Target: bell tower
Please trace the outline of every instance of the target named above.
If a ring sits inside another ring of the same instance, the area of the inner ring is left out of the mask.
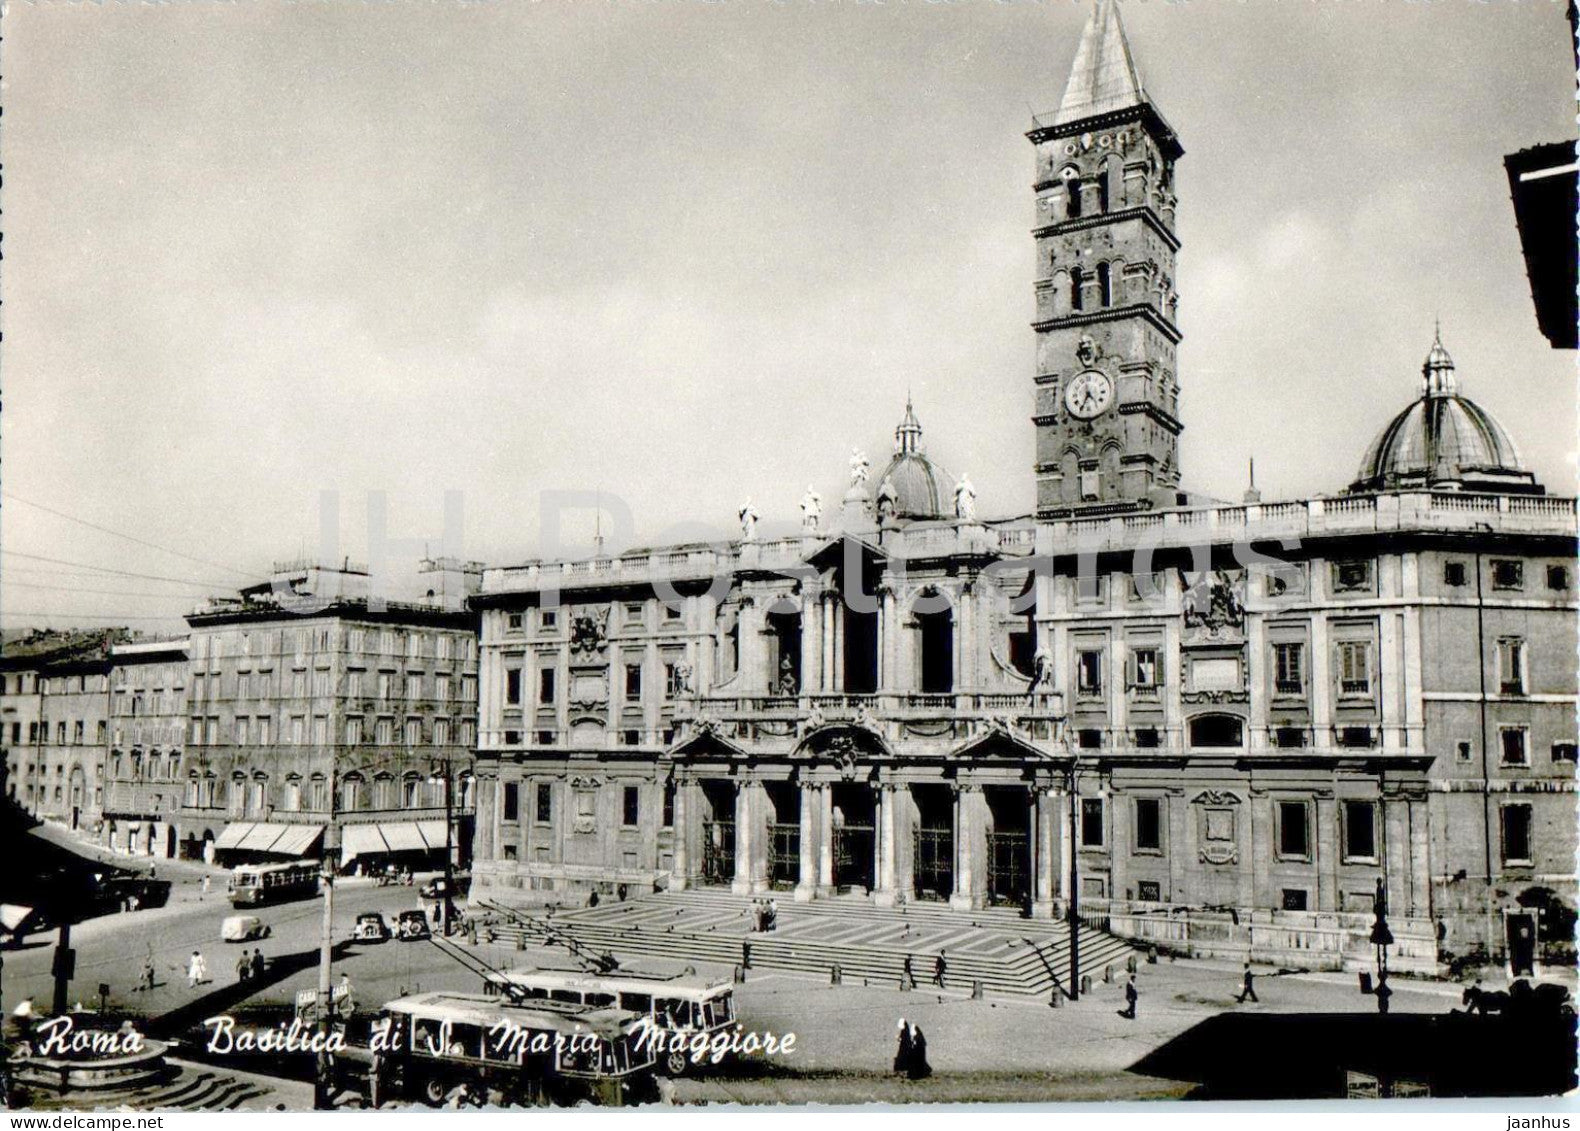
[[[1182,336],[1176,327],[1174,166],[1184,149],[1143,89],[1114,0],[1097,0],[1084,28],[1061,104],[1055,114],[1038,116],[1027,136],[1035,147],[1036,335],[1035,399],[1037,506],[1039,518],[1083,512],[1111,513],[1173,505],[1179,482],[1176,346]]]

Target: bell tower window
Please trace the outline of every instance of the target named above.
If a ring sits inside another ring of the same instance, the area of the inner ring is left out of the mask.
[[[1072,310],[1079,311],[1083,309],[1083,290],[1085,279],[1083,270],[1078,266],[1071,269],[1070,282],[1071,289],[1070,298],[1070,306]]]
[[[1111,276],[1111,265],[1105,262],[1098,265],[1097,270],[1097,278],[1100,302],[1101,307],[1106,308],[1112,305]]]

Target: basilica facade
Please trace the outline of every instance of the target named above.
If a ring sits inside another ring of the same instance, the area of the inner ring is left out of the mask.
[[[1180,488],[1173,167],[1184,148],[1142,86],[1115,4],[1102,0],[1087,23],[1058,112],[1034,122],[1036,515],[1002,520],[979,516],[974,489],[928,459],[921,423],[908,403],[882,468],[854,452],[845,497],[827,508],[809,491],[797,535],[761,537],[749,503],[736,540],[486,570],[481,588],[474,892],[520,903],[715,885],[743,893],[1012,907],[1039,918],[1078,910],[1118,933],[1192,953],[1252,954],[1341,967],[1371,960],[1368,934],[1381,896],[1402,965],[1428,971],[1454,955],[1506,955],[1513,942],[1563,960],[1575,898],[1575,503],[1536,484],[1500,425],[1466,396],[1441,338],[1429,347],[1418,397],[1382,427],[1349,485],[1308,501],[1213,503]]]

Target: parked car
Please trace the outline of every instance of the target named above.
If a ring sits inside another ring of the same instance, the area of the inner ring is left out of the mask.
[[[431,931],[426,913],[421,910],[406,910],[399,913],[396,928],[396,934],[402,941],[411,941],[431,938]]]
[[[443,875],[426,882],[419,890],[419,895],[425,899],[434,899],[441,898],[445,893],[447,882]],[[469,890],[470,882],[470,876],[465,873],[457,873],[454,877],[454,891],[450,893],[451,899],[466,895]]]
[[[134,911],[165,906],[169,901],[172,885],[169,881],[132,877],[114,877],[104,881],[96,893],[96,901],[100,913],[112,913],[116,911]]]
[[[391,936],[390,926],[380,912],[366,912],[358,915],[353,931],[353,938],[358,941],[369,942],[386,942]]]
[[[270,927],[257,916],[247,915],[232,915],[222,921],[221,936],[224,942],[246,942],[266,938],[270,933]]]

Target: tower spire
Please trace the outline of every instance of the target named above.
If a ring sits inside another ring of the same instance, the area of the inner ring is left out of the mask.
[[[1116,0],[1096,0],[1083,31],[1065,91],[1053,124],[1058,125],[1142,104],[1147,100],[1121,21]]]

